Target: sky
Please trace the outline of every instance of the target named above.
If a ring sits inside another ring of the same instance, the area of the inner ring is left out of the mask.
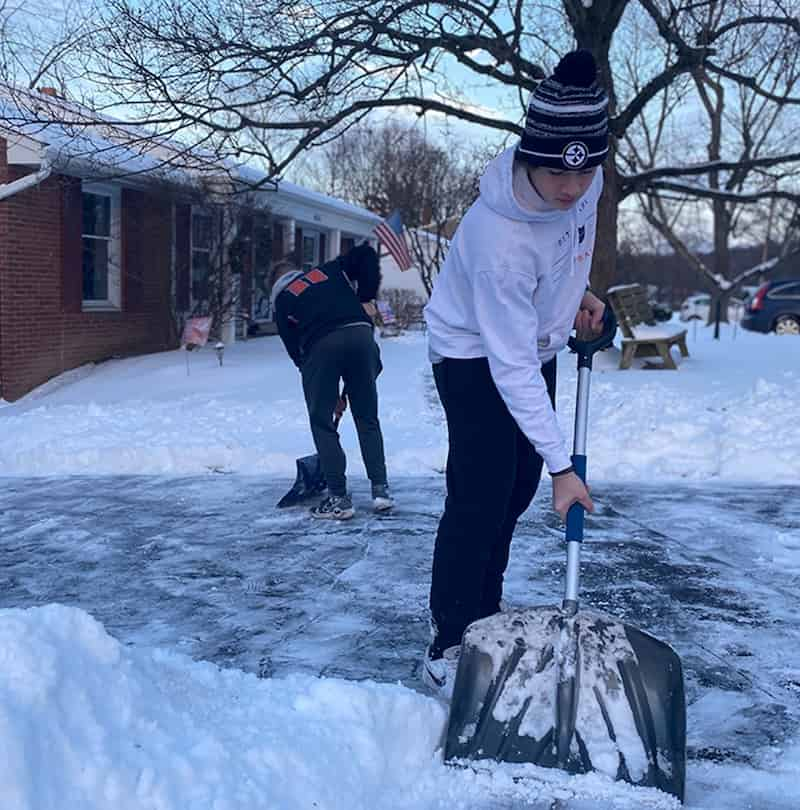
[[[437,700],[407,685],[298,674],[269,678],[192,659],[177,650],[146,643],[123,644],[83,609],[56,603],[0,610],[0,788],[3,810],[213,810],[323,808],[422,810],[462,808],[647,808],[670,810],[677,802],[658,791],[616,783],[599,773],[576,777],[531,766],[498,766],[481,773],[443,766],[439,743],[447,712]],[[226,347],[221,366],[211,347],[189,353],[179,350],[89,365],[54,380],[17,402],[0,406],[0,473],[9,477],[226,472],[292,480],[295,457],[312,451],[297,373],[276,338],[259,338]],[[684,483],[705,487],[798,483],[800,442],[796,411],[800,388],[797,340],[724,328],[722,340],[713,342],[708,328],[689,324],[689,356],[676,371],[618,370],[619,351],[612,350],[596,361],[592,382],[588,451],[590,482]],[[431,383],[423,335],[409,334],[380,340],[385,370],[378,383],[391,481],[421,475],[440,476],[445,459],[446,432]],[[767,749],[758,771],[734,761],[697,763],[690,772],[689,807],[705,810],[733,807],[738,790],[770,797],[757,810],[800,806],[800,745],[794,743]],[[569,434],[575,374],[573,357],[561,354],[558,403],[565,432]],[[712,691],[694,708],[708,725],[724,729],[730,708]],[[350,419],[346,416],[342,433],[353,479],[363,476]],[[792,562],[800,541],[786,533],[783,555]]]

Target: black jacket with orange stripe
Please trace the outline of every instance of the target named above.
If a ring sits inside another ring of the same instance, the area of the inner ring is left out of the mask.
[[[299,368],[316,342],[337,328],[354,323],[373,324],[361,305],[376,298],[380,282],[379,258],[375,249],[365,243],[351,249],[348,253],[306,273],[298,272],[286,274],[275,283],[279,290],[275,299],[275,316],[279,334],[291,358]]]

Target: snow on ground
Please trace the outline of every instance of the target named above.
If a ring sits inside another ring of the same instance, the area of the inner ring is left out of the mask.
[[[376,518],[366,511],[345,525],[329,526],[310,520],[303,509],[271,510],[288,482],[255,476],[152,477],[5,479],[0,497],[0,620],[0,807],[4,810],[174,810],[348,808],[496,810],[612,810],[616,808],[675,808],[665,796],[612,783],[597,773],[583,778],[522,767],[528,783],[513,783],[520,770],[506,766],[479,776],[443,766],[438,742],[445,718],[439,703],[419,692],[418,659],[427,635],[425,607],[431,543],[444,494],[440,477],[398,479],[396,514]],[[796,810],[800,805],[798,722],[800,706],[796,604],[800,518],[790,489],[693,483],[662,489],[628,484],[597,487],[598,514],[589,520],[582,591],[587,606],[620,616],[675,646],[685,664],[688,706],[687,807],[693,810]],[[563,532],[549,516],[545,491],[522,520],[505,589],[512,605],[552,604],[561,592],[564,562]],[[783,537],[778,568],[770,563],[769,549],[776,532]],[[368,491],[361,482],[356,494],[363,505]],[[102,619],[115,641],[88,614]],[[781,563],[794,552],[794,567]]]
[[[40,609],[0,611],[0,785],[4,810],[82,810],[86,809],[235,810],[256,808],[354,810],[489,807],[487,800],[503,798],[490,807],[517,807],[542,799],[588,799],[594,807],[670,809],[680,806],[675,800],[655,790],[614,783],[598,774],[575,778],[562,773],[525,766],[483,774],[443,766],[436,752],[446,713],[439,703],[404,687],[301,676],[266,680],[234,670],[224,670],[169,651],[124,648],[85,612],[52,604]],[[524,784],[514,784],[512,773],[539,777]]]
[[[598,774],[578,777],[521,766],[479,775],[442,766],[438,744],[446,714],[436,701],[403,686],[305,676],[267,679],[194,661],[172,651],[119,644],[87,613],[69,606],[0,610],[0,789],[3,810],[230,810],[322,808],[425,810],[436,808],[675,808],[675,802],[661,793],[610,782]],[[0,475],[191,473],[215,470],[293,478],[295,457],[312,451],[298,377],[277,339],[265,338],[229,346],[221,367],[212,350],[163,353],[103,363],[62,376],[17,402],[0,408]],[[590,480],[798,483],[800,462],[797,404],[800,399],[800,341],[726,329],[720,342],[711,341],[708,329],[690,327],[689,356],[676,371],[617,370],[618,355],[612,352],[598,361],[593,381],[589,440]],[[385,370],[380,380],[381,412],[391,477],[438,474],[445,464],[446,434],[427,363],[424,336],[408,335],[381,341]],[[691,806],[703,810],[737,807],[738,790],[773,797],[757,810],[796,807],[800,746],[775,747],[757,769],[732,761],[697,764]],[[573,358],[561,355],[559,407],[566,433],[570,431],[575,372]],[[796,559],[796,536],[787,531],[764,557],[781,564]],[[345,419],[343,434],[352,473],[363,473],[351,420]],[[696,706],[712,724],[717,715],[712,697]],[[519,772],[534,779],[514,781]]]
[[[0,410],[0,473],[7,475],[233,472],[293,476],[295,457],[313,451],[298,375],[277,338],[262,338],[228,346],[221,367],[211,347],[194,353],[175,351],[110,361],[64,375]],[[711,329],[689,325],[689,358],[681,361],[679,371],[618,370],[618,349],[599,357],[593,374],[589,440],[590,476],[594,481],[709,479],[796,483],[800,478],[800,434],[796,416],[800,393],[800,340],[724,328],[721,341],[711,340]],[[381,340],[385,371],[378,382],[390,477],[442,472],[446,456],[446,434],[427,359],[424,335],[414,334]],[[566,436],[570,436],[576,377],[573,357],[560,355],[558,407]],[[345,418],[341,430],[352,473],[364,474],[351,419]]]

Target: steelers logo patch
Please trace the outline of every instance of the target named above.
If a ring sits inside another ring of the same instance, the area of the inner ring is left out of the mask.
[[[588,150],[585,144],[579,141],[575,141],[568,143],[562,152],[562,161],[568,169],[579,169],[584,166],[588,158]]]

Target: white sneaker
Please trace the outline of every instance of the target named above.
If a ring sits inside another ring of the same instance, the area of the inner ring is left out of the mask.
[[[461,651],[461,645],[455,645],[445,649],[441,658],[429,658],[430,646],[426,651],[423,662],[422,675],[423,682],[429,689],[442,698],[450,702],[452,698],[457,669]]]
[[[373,507],[375,512],[385,512],[393,508],[394,502],[389,492],[388,485],[384,484],[380,485],[372,485],[372,491]]]

